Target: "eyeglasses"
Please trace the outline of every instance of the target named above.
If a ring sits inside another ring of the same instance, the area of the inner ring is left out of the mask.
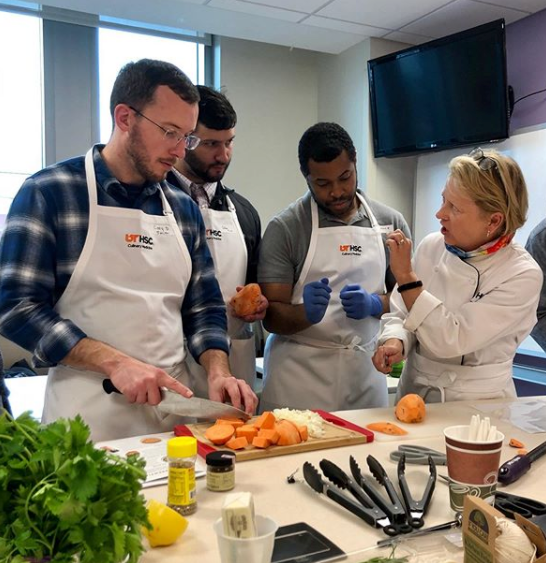
[[[481,170],[486,171],[493,169],[498,170],[498,164],[496,160],[490,157],[486,156],[481,148],[475,148],[467,155],[476,161]]]
[[[153,124],[163,131],[165,140],[170,143],[174,144],[175,148],[181,142],[183,141],[186,149],[192,151],[200,144],[201,140],[200,138],[194,135],[188,135],[180,136],[177,131],[165,128],[154,121],[132,106],[127,106],[137,114]]]

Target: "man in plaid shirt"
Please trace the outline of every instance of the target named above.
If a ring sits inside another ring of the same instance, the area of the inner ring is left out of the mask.
[[[210,399],[222,401],[227,399],[251,413],[258,399],[246,383],[229,373],[225,307],[214,272],[199,210],[189,197],[163,180],[176,161],[198,145],[199,139],[192,135],[197,121],[198,90],[180,70],[167,63],[145,59],[122,67],[112,90],[111,109],[114,126],[109,143],[93,147],[85,157],[78,157],[49,167],[28,178],[12,203],[0,249],[0,333],[33,353],[36,365],[50,367],[43,419],[46,423],[58,417],[81,414],[91,427],[93,439],[107,439],[172,429],[173,417],[162,415],[153,407],[161,401],[160,388],[165,387],[190,398],[191,394],[183,367],[185,336],[190,352],[207,372]],[[108,377],[123,396],[104,394],[102,380]]]

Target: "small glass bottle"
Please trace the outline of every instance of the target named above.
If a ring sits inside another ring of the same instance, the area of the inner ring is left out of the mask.
[[[185,516],[193,513],[197,510],[195,471],[195,466],[197,451],[197,442],[195,438],[191,437],[177,437],[170,439],[167,443],[167,452],[169,468],[168,475],[168,506]]]
[[[206,457],[207,471],[206,481],[207,483],[207,489],[211,491],[220,492],[228,491],[233,489],[235,485],[235,473],[234,469],[236,453],[229,451],[217,451],[209,453]]]

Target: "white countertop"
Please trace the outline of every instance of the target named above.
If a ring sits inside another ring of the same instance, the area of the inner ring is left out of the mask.
[[[367,469],[366,458],[370,453],[381,462],[396,484],[396,464],[388,459],[389,454],[400,442],[424,445],[445,452],[443,428],[457,424],[467,424],[476,410],[471,402],[454,403],[427,405],[427,420],[422,424],[411,425],[409,434],[401,438],[378,434],[372,443],[236,463],[236,491],[249,491],[253,493],[257,513],[270,516],[282,525],[303,521],[311,525],[350,555],[373,546],[377,541],[386,537],[381,530],[374,529],[323,495],[316,494],[303,480],[301,466],[307,460],[317,467],[321,459],[327,458],[349,472],[349,455],[353,455],[361,467]],[[141,557],[141,563],[179,563],[183,561],[205,563],[219,563],[219,554],[212,524],[219,516],[225,493],[214,493],[207,490],[205,480],[200,478],[197,483],[198,510],[195,514],[188,517],[189,525],[185,534],[173,546],[151,549]],[[538,460],[531,468],[529,472],[506,490],[546,502],[546,473],[544,469],[545,460]],[[448,486],[439,479],[425,522],[426,527],[453,519],[453,512],[449,509]],[[522,441],[529,450],[546,439],[545,433],[528,434],[499,419],[492,413],[492,421],[506,436],[505,445],[512,436]],[[337,414],[350,421],[362,425],[375,421],[394,421],[393,408],[341,412]],[[406,475],[414,497],[419,497],[423,491],[428,473],[428,466],[406,465]],[[144,489],[144,497],[166,502],[166,486]],[[516,450],[504,445],[501,463],[516,455]],[[369,556],[361,553],[345,560],[349,563],[366,560]],[[299,468],[296,484],[288,484],[285,478]],[[447,475],[447,469],[439,465],[437,473]],[[546,409],[546,398],[538,397],[544,404]]]

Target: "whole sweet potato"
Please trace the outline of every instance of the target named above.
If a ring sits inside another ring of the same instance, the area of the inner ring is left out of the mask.
[[[250,283],[245,286],[230,299],[230,304],[233,308],[236,315],[239,316],[243,316],[252,315],[256,313],[261,300],[261,291],[259,285],[255,283]]]

